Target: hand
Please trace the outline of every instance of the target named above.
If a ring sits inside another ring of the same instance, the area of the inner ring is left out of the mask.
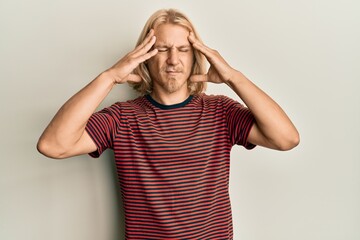
[[[237,71],[230,66],[222,57],[216,50],[211,49],[203,44],[195,38],[194,32],[191,32],[188,38],[193,47],[201,52],[206,58],[210,64],[210,67],[207,74],[201,75],[192,75],[190,78],[191,81],[196,82],[202,82],[223,83],[228,83],[232,79],[234,75]]]
[[[144,62],[152,57],[157,54],[158,50],[156,49],[149,51],[154,44],[156,40],[153,29],[151,29],[144,41],[132,51],[130,52],[121,59],[113,66],[109,69],[107,71],[113,79],[114,84],[119,84],[127,82],[141,82],[142,80],[140,76],[132,73],[135,68],[141,63]]]

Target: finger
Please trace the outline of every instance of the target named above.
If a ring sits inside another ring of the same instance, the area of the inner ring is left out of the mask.
[[[194,43],[199,41],[197,40],[194,33],[192,32],[191,31],[188,37],[189,41],[193,44]]]
[[[193,32],[191,32],[189,36],[189,41],[191,41],[193,45],[193,47],[201,52],[206,58],[210,64],[216,66],[217,70],[222,64],[228,65],[223,57],[215,50],[210,48],[195,38],[195,36]]]
[[[132,53],[133,57],[136,58],[142,55],[147,53],[152,47],[155,43],[156,41],[156,37],[154,36],[152,36],[148,42],[144,45],[143,44],[142,48],[137,50]]]
[[[145,54],[142,55],[136,58],[137,64],[139,64],[146,61],[147,60],[153,57],[154,56],[158,53],[158,49],[154,49],[150,51]]]
[[[152,29],[150,29],[149,33],[147,35],[140,45],[135,48],[134,52],[138,52],[144,49],[149,43],[154,42],[155,44],[154,37],[154,30]]]
[[[217,58],[216,51],[208,47],[195,38],[194,34],[192,32],[189,37],[189,41],[191,42],[193,47],[197,50],[201,52],[206,58],[209,62],[211,64],[213,64]]]
[[[188,38],[189,40],[192,44],[194,48],[195,48],[204,54],[205,56],[210,57],[212,52],[212,49],[211,49],[202,43],[197,39],[196,38],[193,32],[191,32]]]
[[[154,30],[152,29],[151,28],[149,32],[141,44],[140,44],[133,50],[136,51],[144,47],[151,39],[154,34]]]
[[[207,74],[203,74],[201,75],[194,75],[190,76],[190,81],[195,82],[207,82],[208,80],[208,76]]]

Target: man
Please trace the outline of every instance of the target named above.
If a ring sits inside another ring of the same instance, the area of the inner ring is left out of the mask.
[[[240,72],[234,69],[222,58],[220,54],[204,45],[187,17],[177,10],[160,10],[152,15],[146,24],[135,49],[101,74],[64,104],[39,139],[38,148],[41,153],[51,158],[64,158],[87,153],[97,158],[106,148],[113,148],[124,203],[126,224],[126,238],[134,239],[232,239],[233,232],[230,203],[228,191],[230,151],[233,145],[238,144],[250,149],[257,145],[280,150],[289,150],[299,143],[299,134],[280,106],[249,80]],[[116,83],[121,84],[128,82],[143,95],[136,99],[125,102],[117,103],[96,113],[94,111]],[[224,96],[208,96],[203,93],[205,82],[226,83],[243,101],[247,107]],[[204,65],[204,56],[211,65],[207,72]]]

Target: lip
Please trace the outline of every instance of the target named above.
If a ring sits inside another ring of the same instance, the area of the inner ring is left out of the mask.
[[[179,71],[166,71],[166,73],[171,75],[174,74],[178,74],[181,72]]]

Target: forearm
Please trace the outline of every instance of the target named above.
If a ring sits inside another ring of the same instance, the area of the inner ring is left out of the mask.
[[[40,152],[49,157],[56,158],[64,158],[91,152],[96,150],[96,146],[90,136],[86,133],[85,128],[90,117],[99,105],[108,94],[115,84],[121,84],[127,82],[139,83],[143,80],[139,75],[133,74],[134,69],[140,64],[156,55],[158,51],[156,48],[151,50],[156,40],[153,30],[150,30],[144,41],[140,44],[132,51],[127,54],[114,65],[100,75],[84,88],[76,94],[63,105],[43,133],[38,142],[37,147]]]
[[[242,72],[235,71],[233,76],[227,83],[237,94],[251,111],[255,117],[256,123],[255,128],[261,132],[251,139],[255,141],[254,144],[260,144],[274,149],[285,150],[289,149],[297,145],[299,140],[299,135],[295,127],[289,118],[280,106],[276,102],[241,73]],[[258,143],[259,137],[260,134],[262,138]]]
[[[105,72],[101,74],[85,87],[68,100],[58,111],[43,133],[38,142],[38,146],[50,154],[54,151],[62,152],[74,146],[84,133],[87,122],[90,117],[99,105],[111,90],[114,84],[113,80]]]

